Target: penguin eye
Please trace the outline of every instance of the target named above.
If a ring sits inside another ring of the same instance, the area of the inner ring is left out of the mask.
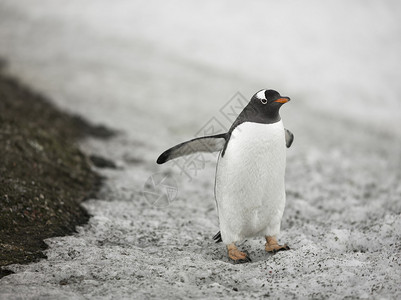
[[[260,99],[260,100],[262,104],[266,104],[267,103],[267,99]]]

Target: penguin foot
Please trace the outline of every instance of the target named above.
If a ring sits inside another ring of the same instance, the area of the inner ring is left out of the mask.
[[[290,250],[290,249],[286,244],[282,245],[279,245],[276,237],[274,236],[266,236],[266,240],[265,249],[266,251],[272,253],[276,253],[280,251]]]
[[[228,255],[229,259],[235,263],[236,264],[251,262],[252,261],[247,253],[239,251],[237,247],[236,247],[234,243],[227,245]]]

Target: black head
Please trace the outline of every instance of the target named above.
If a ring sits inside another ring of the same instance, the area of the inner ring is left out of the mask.
[[[232,125],[228,133],[230,135],[236,127],[245,122],[250,122],[266,124],[270,124],[275,123],[281,120],[279,113],[279,110],[282,105],[290,100],[290,98],[281,96],[277,91],[273,90],[268,90],[264,89],[259,91],[253,96],[248,104],[239,115]],[[227,143],[223,150],[222,154],[223,156],[227,145]]]
[[[265,90],[265,89],[257,92],[251,99],[249,105],[253,106],[257,111],[265,112],[269,115],[273,115],[276,113],[278,114],[279,109],[282,105],[290,100],[290,98],[281,96],[277,91],[273,90]]]
[[[247,106],[243,110],[237,118],[228,132],[232,132],[236,127],[244,122],[252,122],[257,123],[270,124],[275,123],[281,120],[279,113],[279,110],[282,105],[290,100],[290,98],[281,96],[277,91],[273,90],[267,90],[263,89],[256,93],[251,99]]]
[[[248,122],[263,123],[268,124],[277,122],[281,119],[279,114],[279,110],[282,105],[290,100],[290,98],[281,96],[277,91],[273,90],[268,90],[264,89],[257,92],[251,99],[248,105],[244,109],[239,116],[235,123],[238,125],[243,122]]]

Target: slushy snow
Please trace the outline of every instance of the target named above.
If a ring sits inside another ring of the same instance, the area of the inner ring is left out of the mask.
[[[27,265],[8,266],[15,274],[0,279],[0,299],[161,298],[257,298],[270,296],[276,298],[401,298],[401,176],[400,59],[400,5],[398,1],[256,1],[205,1],[196,4],[186,1],[26,0],[0,0],[0,56],[8,61],[8,71],[47,96],[62,109],[79,114],[96,123],[102,123],[119,130],[121,134],[109,141],[89,139],[81,144],[85,151],[112,159],[120,168],[99,170],[107,179],[98,199],[90,199],[83,205],[93,217],[73,235],[48,239],[47,259]],[[290,246],[291,250],[273,255],[265,253],[263,239],[248,240],[239,247],[251,253],[252,263],[235,266],[228,261],[225,246],[213,242],[212,237],[219,230],[213,192],[216,155],[203,155],[189,160],[183,159],[160,166],[154,163],[159,154],[173,145],[210,131],[225,131],[233,118],[226,111],[239,111],[244,100],[263,88],[273,88],[293,100],[281,109],[284,125],[295,134],[294,144],[288,149],[286,178],[287,200],[279,241]],[[163,201],[155,201],[146,190],[163,194]],[[152,186],[165,178],[167,185]]]

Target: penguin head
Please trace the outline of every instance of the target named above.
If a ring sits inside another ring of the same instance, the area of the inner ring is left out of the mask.
[[[285,103],[291,100],[289,99],[291,98],[281,96],[277,91],[269,89],[269,90],[264,89],[259,91],[251,98],[251,100],[250,104],[252,105],[259,110],[259,109],[263,111],[269,110],[270,111],[278,111],[279,108]]]
[[[273,123],[278,121],[281,119],[279,115],[279,110],[282,105],[291,99],[288,97],[281,96],[277,91],[269,89],[264,89],[257,92],[251,99],[249,103],[242,113],[241,119],[260,123]]]
[[[282,105],[290,100],[290,98],[281,96],[277,91],[268,89],[263,89],[254,94],[246,107],[242,111],[232,125],[229,131],[232,132],[236,127],[244,122],[249,122],[266,124],[270,124],[275,123],[281,120],[281,118],[279,114],[279,110]]]

